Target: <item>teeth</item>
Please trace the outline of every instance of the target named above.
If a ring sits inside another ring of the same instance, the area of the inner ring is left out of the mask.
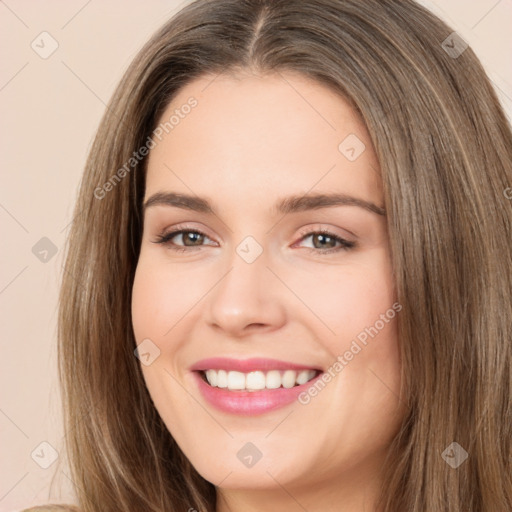
[[[217,372],[213,370],[207,370],[206,373],[206,377],[211,386],[216,387],[218,382],[218,372]]]
[[[305,371],[301,371],[297,376],[296,381],[298,385],[300,385],[304,384],[310,380],[311,379],[310,375],[310,371],[306,370]]]
[[[241,390],[245,389],[246,385],[246,379],[245,374],[240,372],[234,371],[230,371],[227,376],[227,385],[228,389],[233,390]]]
[[[223,370],[219,370],[217,373],[217,386],[220,388],[227,388],[228,384],[227,376],[227,372]],[[211,370],[211,372],[215,372],[215,370]]]
[[[280,372],[276,370],[271,371],[267,372],[266,379],[266,385],[265,387],[269,389],[275,389],[281,387],[282,381]]]
[[[245,377],[245,387],[249,389],[260,390],[265,388],[266,384],[266,378],[264,373],[260,371],[255,371],[248,373]]]
[[[295,384],[297,372],[296,372],[292,370],[287,370],[282,377],[282,384],[284,388],[290,388],[294,386]]]
[[[315,370],[302,370],[298,372],[293,370],[280,371],[276,370],[272,370],[267,372],[259,371],[254,371],[246,373],[235,371],[230,371],[209,369],[204,372],[208,383],[213,387],[226,388],[234,391],[245,390],[252,391],[266,389],[276,389],[280,387],[291,388],[295,386],[304,384],[314,378],[317,373]]]

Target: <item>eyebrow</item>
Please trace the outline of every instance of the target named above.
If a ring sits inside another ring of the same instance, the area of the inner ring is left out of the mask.
[[[339,206],[357,206],[381,216],[387,215],[385,209],[369,201],[365,200],[341,193],[336,193],[322,194],[317,193],[298,196],[291,196],[278,200],[270,212],[276,214],[286,214]],[[146,200],[143,206],[144,211],[149,208],[155,206],[170,206],[203,213],[217,215],[217,214],[206,198],[179,193],[169,192],[157,192]]]

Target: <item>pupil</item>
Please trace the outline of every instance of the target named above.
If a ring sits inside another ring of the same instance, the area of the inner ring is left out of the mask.
[[[319,234],[315,236],[317,236],[319,241],[322,242],[326,242],[324,241],[331,239],[332,241],[332,237],[323,234]]]
[[[201,234],[197,233],[188,232],[187,234],[188,236],[188,240],[192,242],[197,242],[199,237],[199,241],[202,236]],[[193,240],[194,236],[195,238],[196,236],[196,240]],[[187,240],[187,237],[184,239]]]

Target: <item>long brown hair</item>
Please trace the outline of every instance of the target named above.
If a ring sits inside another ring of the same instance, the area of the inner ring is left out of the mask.
[[[380,506],[384,512],[499,512],[512,509],[512,202],[503,191],[512,186],[512,133],[493,88],[471,47],[466,49],[452,29],[423,7],[410,0],[196,0],[167,22],[136,56],[109,103],[86,164],[70,235],[60,298],[59,329],[59,361],[71,475],[83,512],[186,512],[191,508],[211,512],[215,511],[216,488],[198,474],[175,443],[153,405],[134,354],[135,343],[130,316],[131,290],[141,242],[141,203],[144,192],[146,158],[126,166],[135,151],[144,146],[166,106],[180,88],[198,76],[250,69],[263,74],[289,70],[299,72],[331,88],[347,99],[364,119],[380,162],[396,289],[402,309],[398,322],[402,367],[402,400],[409,406],[403,424],[390,449]],[[456,468],[446,460],[461,448],[469,457]]]

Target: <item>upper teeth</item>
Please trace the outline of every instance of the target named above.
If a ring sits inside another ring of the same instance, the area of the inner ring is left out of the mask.
[[[235,371],[230,371],[209,369],[205,371],[206,378],[209,384],[213,387],[226,388],[230,390],[250,390],[275,389],[280,387],[291,388],[295,386],[304,384],[313,378],[318,373],[314,370],[303,370],[299,371],[289,370],[282,372],[278,370],[272,370],[267,372],[259,371],[254,371],[246,373]]]

